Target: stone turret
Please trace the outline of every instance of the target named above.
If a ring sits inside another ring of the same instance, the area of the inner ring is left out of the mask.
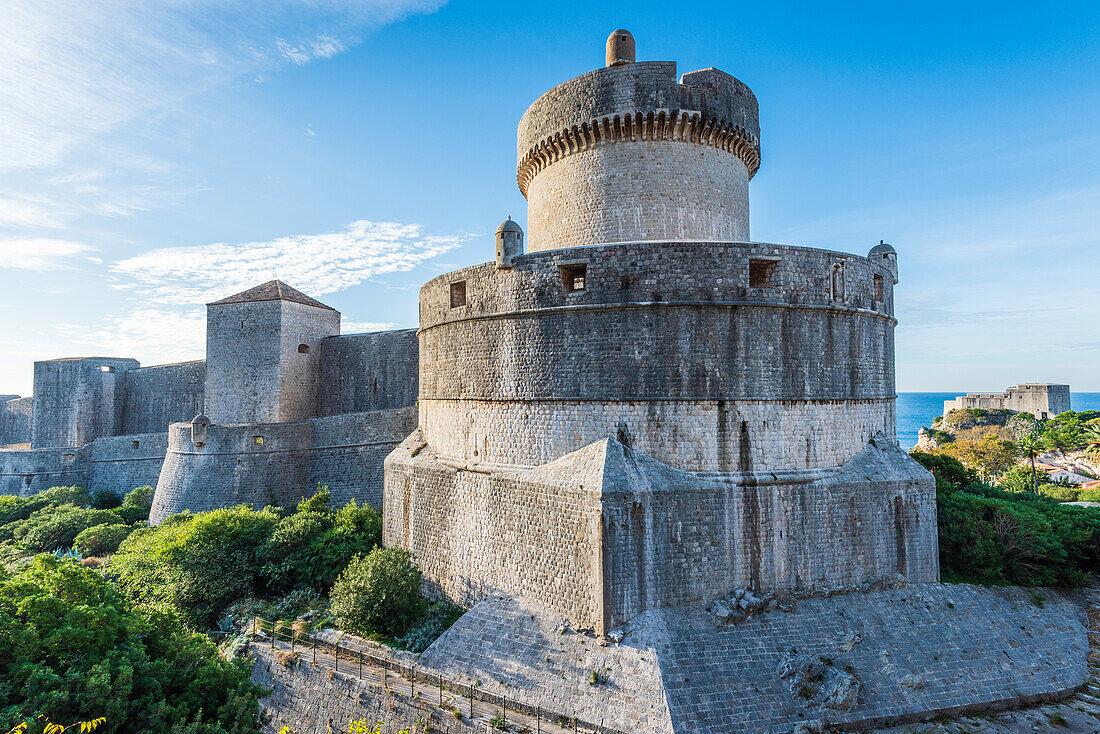
[[[497,267],[503,269],[513,267],[516,257],[523,255],[523,231],[519,224],[513,221],[509,215],[507,220],[499,225],[495,233],[496,255],[496,261]]]
[[[747,241],[749,237],[748,183],[760,166],[758,106],[751,89],[730,75],[714,68],[688,72],[677,83],[675,62],[634,60],[634,39],[627,31],[616,30],[607,41],[607,66],[562,83],[537,99],[523,115],[518,129],[517,179],[520,190],[528,199],[528,252],[604,243],[654,241]]]
[[[279,423],[305,420],[319,414],[320,362],[320,340],[340,333],[340,313],[276,279],[259,286],[209,304],[207,324],[207,366],[205,392],[205,415],[215,424]]]
[[[39,361],[34,363],[34,377],[32,447],[72,447],[81,446],[97,438],[116,435],[121,432],[124,398],[123,389],[125,373],[140,366],[137,360],[124,358],[87,357]]]
[[[636,56],[634,36],[624,29],[617,29],[609,35],[606,44],[606,66],[611,67],[635,62]]]

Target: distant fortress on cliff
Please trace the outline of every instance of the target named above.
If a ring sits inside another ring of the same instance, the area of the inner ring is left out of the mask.
[[[968,408],[1009,410],[1030,413],[1039,419],[1045,419],[1071,409],[1070,385],[1047,383],[1022,383],[1011,387],[1002,393],[971,393],[944,402],[944,417],[953,410],[959,410]]]

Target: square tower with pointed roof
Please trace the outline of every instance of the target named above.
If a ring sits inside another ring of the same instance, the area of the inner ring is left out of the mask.
[[[340,313],[276,279],[245,291],[208,304],[207,331],[207,368],[205,390],[205,409],[207,417],[216,424],[275,423],[302,421],[319,414],[320,340],[340,333]]]

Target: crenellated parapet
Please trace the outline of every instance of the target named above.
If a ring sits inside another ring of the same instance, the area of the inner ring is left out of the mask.
[[[728,120],[704,115],[696,110],[662,109],[617,112],[567,127],[537,143],[521,156],[517,165],[517,184],[526,198],[530,183],[542,170],[570,155],[603,145],[627,141],[674,141],[708,146],[733,154],[743,161],[751,178],[759,170],[761,159],[759,138],[744,128]]]

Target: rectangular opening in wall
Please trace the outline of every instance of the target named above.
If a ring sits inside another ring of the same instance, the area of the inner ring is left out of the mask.
[[[450,304],[451,308],[455,308],[465,306],[467,302],[466,285],[466,281],[457,281],[450,284]]]
[[[749,264],[749,286],[757,288],[770,288],[776,286],[775,277],[776,267],[779,262],[775,260],[755,259],[750,259]]]
[[[884,299],[884,278],[880,275],[874,275],[874,300],[881,303]]]
[[[253,444],[258,445],[264,445],[264,437],[259,435],[251,437]]]
[[[62,458],[64,462],[69,463],[73,462],[75,459],[75,454],[63,454]]]
[[[132,450],[133,449],[138,449],[139,447],[139,441],[134,439],[131,443]]]
[[[309,345],[305,344],[299,344],[297,348],[297,352],[303,354],[307,354],[311,351]]]
[[[583,263],[579,264],[563,265],[559,268],[564,288],[567,292],[584,291],[586,286],[586,271],[587,265]]]
[[[100,371],[104,373],[113,373],[115,370],[114,366],[104,365],[100,367]]]

